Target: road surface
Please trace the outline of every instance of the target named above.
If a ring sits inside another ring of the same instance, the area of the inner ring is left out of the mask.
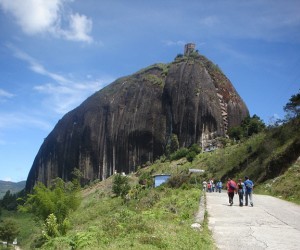
[[[253,194],[254,207],[239,206],[238,195],[235,195],[233,207],[229,205],[227,193],[207,193],[206,198],[206,208],[208,213],[209,227],[211,230],[218,249],[243,250],[253,249],[254,250],[266,249],[271,250],[275,249],[282,250],[300,250],[300,206],[269,196]]]

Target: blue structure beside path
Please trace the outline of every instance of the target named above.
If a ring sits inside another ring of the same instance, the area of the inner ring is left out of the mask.
[[[157,187],[164,183],[169,179],[171,175],[169,174],[159,174],[161,175],[156,175],[152,176],[154,177],[154,187]]]

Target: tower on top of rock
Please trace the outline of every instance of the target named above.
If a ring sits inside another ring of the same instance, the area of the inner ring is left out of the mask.
[[[195,51],[195,44],[193,43],[187,43],[186,45],[185,43],[184,51],[184,55],[187,56],[194,51]]]

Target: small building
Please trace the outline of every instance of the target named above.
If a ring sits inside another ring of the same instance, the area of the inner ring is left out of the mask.
[[[184,55],[187,56],[192,52],[195,51],[195,44],[193,43],[187,43],[186,45],[185,43],[184,51]]]
[[[171,175],[169,174],[162,174],[158,175],[155,175],[153,176],[154,180],[154,187],[157,187],[164,183],[169,179]]]

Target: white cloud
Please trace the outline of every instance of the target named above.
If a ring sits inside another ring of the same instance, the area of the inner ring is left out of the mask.
[[[88,35],[87,34],[91,32],[92,28],[92,20],[87,18],[86,16],[77,13],[75,14],[70,15],[70,30],[61,30],[61,34],[68,40],[79,41],[84,41],[89,43],[93,41],[93,39]]]
[[[68,14],[64,12],[64,4],[72,0],[0,0],[0,6],[2,6],[3,10],[13,15],[17,23],[26,34],[31,35],[46,33],[50,34],[56,37],[74,41],[92,42],[93,40],[89,34],[92,29],[92,20],[83,15],[77,13],[73,14]],[[62,20],[66,20],[68,28],[64,30]]]
[[[6,46],[11,49],[16,57],[28,63],[29,65],[29,69],[36,73],[47,77],[51,80],[50,83],[42,84],[36,86],[35,85],[33,89],[39,93],[46,95],[43,102],[48,109],[51,108],[55,113],[60,114],[64,114],[77,106],[89,96],[114,80],[115,78],[111,77],[107,77],[99,80],[100,79],[93,80],[93,76],[89,75],[88,80],[82,80],[82,81],[63,76],[63,75],[52,72],[48,70],[41,64],[29,55],[10,44]]]
[[[48,124],[50,123],[44,121],[37,117],[32,115],[27,115],[23,113],[7,113],[1,112],[0,115],[0,127],[1,129],[8,128],[10,129],[16,127],[20,127],[20,126],[24,127],[28,126],[29,127],[35,127],[43,130],[48,131],[52,128],[52,124]]]
[[[75,81],[70,84],[66,85],[61,85],[59,82],[40,85],[34,87],[34,90],[40,93],[45,95],[46,97],[43,102],[45,106],[49,107],[59,114],[64,114],[77,106],[89,96],[93,93],[97,91],[102,87],[107,84],[102,81],[91,81],[83,83],[76,83]]]
[[[63,1],[59,0],[0,0],[0,3],[4,10],[10,13],[15,17],[16,21],[25,33],[30,34],[34,34],[46,31],[48,31],[55,25],[58,20],[60,7]]]
[[[62,84],[66,83],[70,83],[71,82],[64,77],[58,74],[53,73],[48,71],[44,68],[44,66],[39,63],[33,58],[27,54],[22,51],[11,44],[7,44],[7,47],[13,51],[15,57],[16,57],[28,63],[29,63],[29,67],[32,71],[41,75],[47,76],[54,80],[59,82]]]
[[[167,46],[184,46],[182,45],[186,44],[186,42],[181,40],[176,41],[168,40],[164,40],[163,43],[164,44]]]
[[[0,101],[7,98],[12,98],[14,95],[2,89],[0,89]]]

